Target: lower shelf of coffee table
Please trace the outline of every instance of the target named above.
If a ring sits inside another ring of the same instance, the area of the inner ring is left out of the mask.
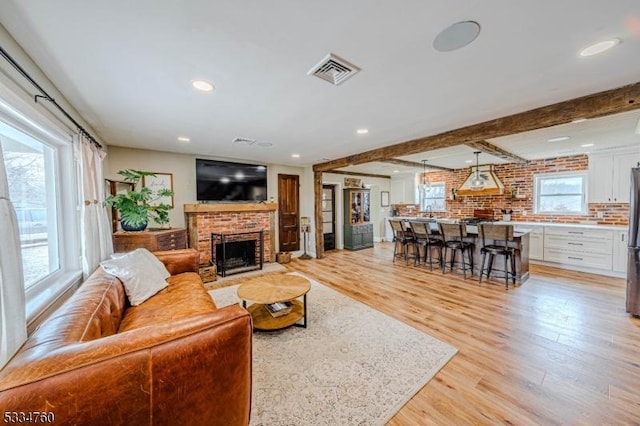
[[[254,329],[263,330],[275,330],[288,327],[296,323],[303,318],[303,303],[297,300],[292,300],[292,309],[290,313],[279,317],[273,317],[264,304],[259,304],[255,303],[247,307],[247,308],[253,319],[253,325]]]

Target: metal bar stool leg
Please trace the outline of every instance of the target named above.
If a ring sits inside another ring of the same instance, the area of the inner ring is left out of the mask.
[[[461,246],[460,250],[461,256],[461,264],[463,272],[463,279],[467,280],[466,279],[466,271],[465,254],[465,250],[464,246]]]
[[[484,274],[484,268],[486,256],[486,252],[485,250],[482,254],[482,256],[479,273],[479,283],[483,282],[482,281],[482,278]]]
[[[508,289],[509,274],[510,264],[510,257],[508,252],[505,252],[504,257],[505,257],[504,261],[505,265],[505,288]]]

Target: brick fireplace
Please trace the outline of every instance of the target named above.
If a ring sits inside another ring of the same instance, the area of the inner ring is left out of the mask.
[[[189,247],[196,248],[200,253],[200,263],[208,263],[211,259],[212,248],[211,233],[233,234],[238,233],[264,231],[264,262],[275,262],[275,214],[277,207],[277,203],[230,203],[228,204],[185,204],[184,209],[188,233]]]

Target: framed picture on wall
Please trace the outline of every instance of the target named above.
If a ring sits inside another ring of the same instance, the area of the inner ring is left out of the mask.
[[[153,172],[156,176],[142,176],[142,187],[146,187],[150,189],[154,192],[158,191],[165,188],[173,191],[173,173],[159,173]],[[173,196],[168,197],[162,197],[150,203],[152,205],[167,204],[173,207],[174,203]]]
[[[390,203],[389,196],[389,191],[381,191],[381,207],[389,207]]]

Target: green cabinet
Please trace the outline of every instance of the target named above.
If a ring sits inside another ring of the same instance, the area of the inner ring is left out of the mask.
[[[355,250],[373,247],[373,224],[369,223],[370,219],[370,191],[367,189],[343,189],[344,209],[344,249]]]

